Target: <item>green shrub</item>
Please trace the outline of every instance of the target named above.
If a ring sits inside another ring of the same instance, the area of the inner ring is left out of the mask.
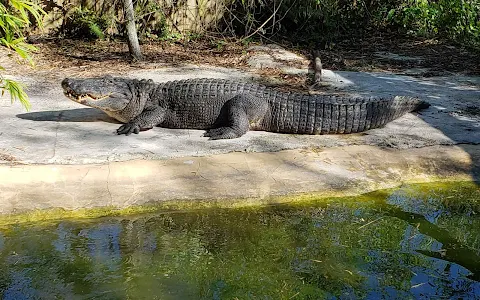
[[[87,8],[81,7],[76,7],[71,15],[67,17],[65,21],[61,30],[64,35],[71,38],[84,39],[103,39],[105,36],[104,32],[108,28],[109,22],[106,16],[97,16],[95,12]]]
[[[168,37],[171,33],[171,30],[169,30],[163,10],[164,8],[159,1],[149,0],[137,0],[135,4],[135,14],[138,32],[140,37],[144,37],[154,39],[168,39]]]
[[[296,41],[322,41],[371,32],[385,31],[396,32],[431,38],[443,38],[472,45],[480,45],[480,0],[349,0],[285,0],[281,1],[251,0],[233,1],[229,14],[225,16],[224,23],[226,27],[237,34],[246,35],[256,32],[268,36],[274,36],[279,33],[286,36],[294,37]],[[261,31],[257,29],[262,25]]]
[[[6,47],[15,51],[21,58],[26,60],[33,66],[33,60],[29,53],[36,51],[35,47],[26,43],[23,33],[26,28],[31,25],[33,19],[38,27],[42,27],[42,23],[41,16],[46,13],[36,4],[29,1],[21,0],[11,0],[9,1],[0,1],[0,45]],[[6,78],[2,76],[1,72],[6,70],[0,65],[0,96],[4,96],[6,90],[10,95],[12,102],[18,99],[27,111],[30,107],[28,96],[24,90],[24,86],[20,83]]]
[[[408,33],[420,36],[431,37],[445,37],[451,40],[462,42],[472,45],[480,45],[480,0],[440,0],[436,1],[420,0],[410,0],[396,9],[392,9],[388,16],[388,20],[392,23],[404,28]]]

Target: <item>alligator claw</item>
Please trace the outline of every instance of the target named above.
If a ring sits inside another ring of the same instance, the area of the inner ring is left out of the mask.
[[[206,131],[203,136],[205,137],[209,137],[210,140],[229,139],[235,138],[241,136],[236,134],[232,128],[228,127],[218,127],[220,128],[215,128],[207,130]]]
[[[119,135],[124,134],[128,136],[129,135],[132,133],[138,134],[140,131],[140,127],[137,125],[132,123],[128,123],[121,126],[117,129],[117,134]]]
[[[210,137],[220,134],[220,128],[214,128],[206,130],[204,134],[202,135],[205,137]]]

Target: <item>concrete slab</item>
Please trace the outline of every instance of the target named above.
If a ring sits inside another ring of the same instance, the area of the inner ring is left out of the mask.
[[[25,113],[18,103],[11,105],[8,98],[0,98],[0,214],[57,207],[69,209],[110,205],[118,207],[176,199],[264,198],[292,193],[316,192],[322,194],[353,194],[396,185],[403,181],[424,181],[442,179],[480,180],[480,116],[477,111],[480,104],[480,78],[459,76],[424,78],[379,73],[334,72],[325,70],[323,80],[328,86],[327,93],[352,94],[367,96],[388,95],[414,95],[429,101],[433,106],[419,114],[409,114],[383,127],[360,134],[315,136],[279,134],[264,132],[249,132],[239,139],[215,141],[202,137],[203,131],[156,128],[133,136],[118,136],[114,133],[119,124],[98,110],[85,107],[64,98],[59,82],[49,82],[40,78],[16,78],[27,84],[33,111]],[[132,72],[131,77],[150,78],[158,82],[184,78],[203,77],[229,78],[236,80],[255,80],[255,75],[237,70],[196,66],[181,67]]]
[[[68,210],[105,207],[118,208],[177,200],[203,201],[222,201],[218,206],[227,207],[238,203],[238,199],[245,199],[243,205],[274,203],[287,201],[299,193],[312,193],[317,197],[355,195],[379,189],[396,187],[405,182],[425,182],[443,180],[473,180],[470,174],[472,161],[480,159],[480,146],[469,146],[471,150],[455,146],[435,146],[402,150],[382,149],[372,146],[344,146],[317,151],[307,150],[291,150],[269,153],[233,153],[201,157],[190,157],[165,160],[136,160],[83,165],[62,165],[0,166],[0,215],[57,208]],[[283,195],[293,195],[291,198],[282,198]],[[468,152],[475,153],[473,158]]]
[[[215,141],[202,137],[203,130],[177,130],[157,128],[131,136],[118,136],[114,133],[119,124],[98,110],[86,107],[68,100],[63,94],[59,83],[40,82],[27,78],[20,78],[28,86],[33,109],[25,113],[19,104],[11,105],[8,99],[2,98],[0,114],[0,152],[22,163],[59,164],[79,164],[138,159],[164,159],[187,156],[201,156],[232,152],[265,152],[301,148],[324,148],[351,145],[368,145],[401,149],[416,148],[434,145],[447,145],[480,143],[480,115],[470,115],[468,107],[478,107],[480,100],[479,79],[466,77],[442,77],[425,79],[381,73],[334,72],[325,70],[324,81],[332,86],[328,92],[368,96],[381,95],[416,95],[432,103],[432,107],[418,114],[409,114],[389,124],[384,128],[372,130],[362,134],[317,136],[277,134],[264,132],[250,132],[238,139]],[[186,67],[183,71],[178,69],[164,69],[138,72],[130,75],[139,78],[150,78],[158,82],[184,78],[201,77],[232,78],[236,80],[253,80],[253,75],[234,70]]]

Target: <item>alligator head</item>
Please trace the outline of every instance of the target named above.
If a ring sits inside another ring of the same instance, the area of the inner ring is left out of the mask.
[[[112,113],[122,111],[133,98],[131,87],[130,79],[120,78],[116,78],[109,76],[104,77],[92,78],[87,78],[83,79],[79,78],[65,78],[62,82],[64,93],[68,98],[78,103],[91,107],[97,108],[107,113],[110,112]]]

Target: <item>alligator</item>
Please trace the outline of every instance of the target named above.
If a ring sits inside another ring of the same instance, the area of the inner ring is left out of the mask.
[[[325,95],[313,95],[290,92],[285,92],[258,84],[232,81],[220,79],[192,79],[155,83],[151,80],[143,79],[131,79],[108,76],[92,78],[66,78],[61,82],[65,95],[72,100],[87,106],[99,109],[124,124],[118,128],[117,134],[129,135],[158,126],[168,128],[201,129],[206,130],[204,136],[214,139],[230,139],[242,136],[249,130],[260,130],[279,133],[304,134],[342,134],[355,133],[381,127],[387,123],[407,113],[428,107],[429,104],[415,97],[406,96],[378,97],[360,97]]]

